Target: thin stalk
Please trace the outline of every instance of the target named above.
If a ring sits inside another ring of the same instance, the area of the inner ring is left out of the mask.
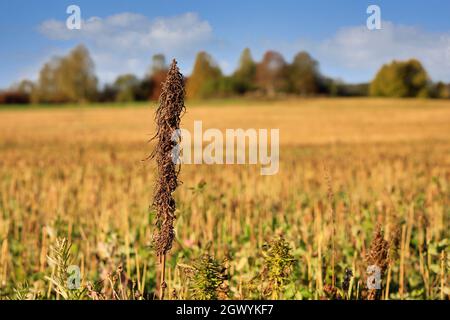
[[[160,282],[160,286],[159,295],[160,293],[159,299],[162,300],[164,299],[165,291],[166,287],[167,287],[165,279],[166,265],[166,254],[163,254],[161,258],[161,273]]]

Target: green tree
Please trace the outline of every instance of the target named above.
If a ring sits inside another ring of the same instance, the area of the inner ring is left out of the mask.
[[[188,98],[204,98],[208,95],[211,94],[210,89],[211,85],[213,88],[214,86],[210,84],[219,81],[222,76],[222,72],[218,66],[214,61],[210,55],[205,52],[199,52],[197,55],[193,71],[187,82],[186,89],[186,94]]]
[[[431,96],[434,98],[443,99],[449,99],[450,97],[450,84],[446,84],[441,81],[432,86],[431,92]]]
[[[67,56],[51,58],[53,59],[44,65],[40,72],[36,91],[37,100],[41,102],[83,102],[95,99],[97,92],[97,79],[94,73],[94,65],[87,49],[83,46],[79,45],[72,50]]]
[[[97,79],[94,73],[94,65],[87,49],[83,45],[79,45],[72,50],[69,54],[61,59],[59,65],[56,70],[56,76],[58,89],[63,97],[69,101],[74,102],[85,102],[94,99],[97,91]]]
[[[375,78],[370,85],[370,93],[372,96],[391,97],[397,97],[401,98],[406,97],[427,97],[429,94],[428,90],[429,86],[429,79],[426,71],[418,60],[412,59],[404,62],[395,61],[382,67],[377,74]]]
[[[263,60],[257,65],[256,74],[256,82],[261,89],[269,96],[274,96],[278,92],[286,91],[287,85],[287,65],[283,57],[280,53],[273,51],[269,51],[264,54]]]
[[[139,80],[135,75],[131,74],[127,74],[125,75],[118,76],[114,83],[114,85],[117,91],[116,100],[118,102],[130,102],[136,100],[136,93],[138,89],[140,84]]]
[[[238,69],[235,71],[233,75],[235,86],[237,93],[244,93],[251,90],[255,87],[254,83],[256,74],[256,64],[253,59],[249,48],[245,48],[240,57]]]
[[[31,95],[35,89],[35,83],[30,80],[26,79],[25,79],[23,80],[22,80],[16,85],[14,87],[17,91],[24,94]]]
[[[289,67],[289,81],[290,91],[297,94],[304,95],[309,95],[318,94],[320,86],[320,81],[321,77],[318,68],[318,62],[311,57],[307,52],[299,52],[294,58],[293,63]]]
[[[53,102],[66,102],[62,96],[57,77],[57,70],[59,67],[60,62],[60,58],[54,57],[48,62],[43,66],[39,73],[39,77],[36,90],[33,96],[32,100],[38,102],[50,103]]]

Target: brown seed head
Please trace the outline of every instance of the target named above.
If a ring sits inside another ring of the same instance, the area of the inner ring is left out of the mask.
[[[382,280],[389,263],[389,243],[384,239],[384,235],[382,231],[380,226],[377,226],[375,234],[370,246],[370,250],[366,257],[366,261],[368,266],[372,266],[374,265],[378,267],[380,271],[380,276]],[[381,289],[369,289],[367,295],[367,300],[374,300],[379,299],[381,293]]]
[[[179,184],[178,177],[179,170],[173,160],[173,151],[177,142],[173,140],[174,133],[179,129],[182,114],[185,110],[184,101],[184,82],[182,74],[180,73],[175,60],[172,61],[166,80],[163,85],[158,107],[156,111],[155,121],[157,126],[157,132],[152,140],[156,140],[156,146],[150,157],[152,159],[155,157],[158,169],[158,175],[153,202],[153,206],[156,211],[156,225],[157,229],[153,238],[155,250],[158,256],[162,256],[171,249],[173,240],[175,235],[174,231],[175,209],[176,209],[175,200],[172,194]]]

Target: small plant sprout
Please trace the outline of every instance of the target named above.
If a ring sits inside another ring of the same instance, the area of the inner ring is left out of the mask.
[[[221,263],[209,254],[205,253],[200,256],[193,264],[192,266],[181,264],[178,265],[190,281],[189,287],[192,294],[192,298],[200,300],[207,300],[226,299],[228,296],[227,288],[224,281],[228,280],[227,269],[225,263]]]
[[[65,238],[57,238],[55,244],[51,247],[51,251],[48,260],[53,269],[51,277],[46,277],[54,288],[55,292],[65,300],[76,300],[81,299],[84,293],[84,289],[80,288],[80,286],[72,287],[69,282],[71,280],[73,268],[74,266],[70,265],[72,257],[70,252],[71,248],[71,243]]]
[[[264,292],[273,299],[279,299],[285,286],[289,280],[295,260],[291,252],[291,248],[288,242],[281,236],[264,245],[263,249],[264,267],[262,274],[263,280],[266,280],[268,284]]]

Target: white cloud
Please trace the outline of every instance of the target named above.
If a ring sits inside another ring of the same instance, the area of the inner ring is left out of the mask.
[[[332,38],[325,41],[319,45],[318,50],[319,54],[329,62],[334,62],[338,64],[342,67],[375,72],[381,65],[394,59],[403,59],[416,58],[420,60],[428,71],[433,79],[439,79],[450,80],[450,33],[430,33],[416,27],[397,25],[390,22],[383,22],[382,26],[382,30],[376,30],[370,31],[365,26],[344,28],[338,31]]]
[[[273,40],[263,45],[264,49],[275,49],[284,54],[286,58],[290,59],[298,52],[304,50],[309,52],[319,61],[322,72],[326,75],[346,80],[351,82],[370,81],[381,66],[394,60],[403,60],[415,58],[421,61],[431,77],[435,81],[450,81],[450,32],[429,32],[419,27],[399,25],[383,20],[381,30],[368,30],[365,24],[341,28],[329,37],[324,39],[311,39],[303,38],[292,42]]]
[[[395,59],[402,60],[416,58],[421,61],[433,80],[439,80],[450,81],[450,33],[436,33],[428,32],[418,27],[398,25],[384,21],[381,30],[368,30],[365,25],[341,28],[331,37],[322,41],[299,41],[296,46],[311,51],[321,63],[325,72],[333,69],[337,75],[344,76],[344,79],[353,78],[349,80],[367,81],[371,79],[382,65]]]
[[[235,66],[227,60],[223,59],[218,61],[218,64],[223,73],[227,75],[232,74],[236,66]]]
[[[82,21],[81,30],[70,30],[66,28],[65,21],[49,20],[43,22],[39,27],[39,31],[50,39],[59,40],[75,40],[86,44],[91,51],[99,77],[104,81],[110,81],[119,74],[131,72],[141,75],[146,71],[150,63],[151,55],[157,53],[164,53],[168,58],[175,57],[191,61],[198,50],[212,40],[212,28],[208,21],[203,20],[195,13],[190,12],[172,17],[160,17],[152,20],[143,15],[125,12],[104,18],[92,17]]]
[[[152,50],[178,50],[186,47],[190,48],[194,45],[211,39],[212,33],[212,29],[210,25],[207,21],[202,21],[196,13],[189,12],[178,16],[170,17],[161,17],[151,20],[141,14],[129,13],[121,13],[104,18],[94,17],[82,21],[82,25],[80,30],[71,30],[67,29],[64,21],[50,20],[44,21],[39,28],[42,33],[52,39],[59,40],[67,40],[71,39],[89,41],[98,46],[113,48],[116,50],[141,50],[145,49]]]
[[[215,43],[212,28],[208,21],[202,19],[195,13],[186,13],[178,16],[157,18],[152,20],[140,14],[130,13],[122,13],[103,18],[93,17],[83,21],[81,30],[68,30],[65,25],[65,21],[47,20],[39,26],[40,32],[52,39],[61,40],[75,40],[87,44],[92,54],[99,77],[104,81],[112,81],[118,74],[131,72],[141,75],[146,71],[150,63],[151,55],[155,53],[164,53],[168,59],[175,57],[182,61],[181,66],[184,73],[190,72],[196,53]],[[301,50],[307,50],[320,62],[323,73],[335,77],[342,77],[345,81],[370,81],[382,65],[395,59],[400,60],[416,58],[422,62],[433,80],[450,81],[450,31],[446,33],[430,32],[415,26],[406,26],[383,21],[381,30],[368,30],[365,24],[341,28],[327,39],[304,39],[294,42],[283,42],[275,38],[262,45],[257,46],[256,52],[264,49],[277,49],[289,58]],[[211,51],[214,57],[219,57],[219,65],[223,68],[225,73],[230,73],[237,66],[229,63],[231,57],[224,54],[225,50]]]

